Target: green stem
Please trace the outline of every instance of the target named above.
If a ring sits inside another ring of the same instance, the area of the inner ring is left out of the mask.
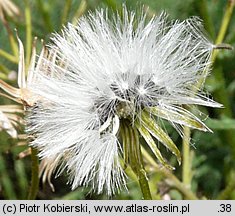
[[[13,54],[16,58],[18,55],[18,47],[17,43],[14,38],[11,28],[10,28],[8,23],[7,20],[3,19],[3,23],[6,29],[8,34],[8,38],[10,43],[11,49],[13,53]]]
[[[183,153],[182,176],[182,180],[185,185],[187,188],[191,188],[191,184],[192,174],[191,170],[192,166],[191,163],[192,161],[190,153],[190,133],[191,135],[190,128],[188,127],[184,127],[184,131],[183,146]]]
[[[225,13],[223,17],[220,29],[216,40],[216,44],[219,44],[223,42],[225,35],[226,34],[229,23],[230,22],[234,7],[235,3],[235,1],[233,0],[228,0],[227,3]]]
[[[123,13],[123,9],[122,8],[118,1],[114,0],[103,0],[104,3],[114,11],[119,11],[117,12],[121,15]]]
[[[2,73],[1,72],[2,72],[0,68],[0,78],[0,79],[4,81],[9,80],[8,76],[6,74]]]
[[[87,0],[81,0],[80,4],[76,12],[75,13],[75,14],[72,20],[72,24],[76,24],[76,23],[80,17],[84,14],[87,9],[88,5]]]
[[[145,200],[152,200],[152,198],[148,181],[147,175],[145,170],[142,156],[141,149],[139,141],[139,135],[137,130],[134,126],[134,128],[130,125],[129,124],[129,129],[131,136],[133,135],[132,139],[133,141],[134,152],[136,152],[136,160],[138,165],[137,167],[136,174],[138,177],[139,182],[142,193]]]
[[[15,163],[15,170],[17,178],[18,183],[17,187],[18,185],[18,189],[20,192],[20,199],[25,199],[27,196],[27,190],[26,192],[25,187],[26,189],[28,184],[26,174],[25,165],[23,161],[24,160],[16,160]]]
[[[6,162],[3,156],[2,157],[2,152],[0,152],[0,183],[2,187],[1,190],[4,192],[5,198],[10,199],[16,199],[16,193],[15,195],[14,185],[9,175],[9,171],[6,165]]]
[[[234,7],[235,1],[233,0],[228,0],[227,3],[225,14],[224,14],[220,29],[215,43],[217,44],[221,44],[223,41],[232,15]],[[225,80],[223,75],[223,71],[221,70],[215,70],[215,77],[218,82],[222,84],[221,85],[220,91],[217,92],[218,97],[221,99],[222,99],[228,94],[225,94],[226,92]],[[232,116],[232,112],[230,108],[229,103],[226,103],[229,101],[227,97],[225,103],[226,108],[226,111],[225,111],[228,116]],[[213,63],[216,59],[218,54],[218,50],[214,50],[212,56],[212,61]],[[222,94],[221,92],[222,90]]]
[[[173,174],[172,173],[172,172],[167,169],[163,167],[163,168],[159,166],[148,152],[143,148],[142,149],[142,153],[144,157],[149,163],[150,164],[157,169],[159,173],[163,175],[166,179],[167,184],[173,188],[175,188],[179,191],[184,195],[186,199],[193,200],[198,200],[199,198],[188,188]]]
[[[230,99],[228,98],[228,94],[227,92],[225,79],[222,68],[219,70],[215,70],[214,74],[216,82],[220,83],[220,89],[214,93],[214,97],[220,101],[225,107],[225,109],[217,111],[217,113],[221,116],[225,115],[227,117],[231,118],[233,117]],[[232,15],[235,3],[235,1],[233,0],[228,0],[227,2],[225,14],[224,14],[219,32],[216,40],[216,44],[221,44],[223,41],[229,25]],[[227,139],[229,144],[230,143],[231,148],[233,157],[235,157],[235,143],[234,130],[227,130],[223,133],[225,133],[226,141]],[[212,55],[212,61],[213,63],[216,59],[218,54],[218,50],[214,50],[213,54]]]
[[[127,146],[126,150],[130,152],[128,152],[124,154],[129,156],[128,157],[126,161],[127,163],[128,161],[131,168],[137,177],[138,179],[141,191],[145,200],[151,200],[152,198],[149,186],[147,175],[145,170],[144,167],[142,155],[139,140],[139,135],[137,130],[135,127],[133,128],[129,121],[124,120],[121,125],[122,129],[121,128],[122,133],[122,137],[123,141]]]
[[[66,23],[68,16],[69,11],[71,7],[72,1],[73,0],[69,0],[65,1],[65,3],[64,8],[61,21],[61,25],[64,25]]]
[[[38,150],[32,147],[31,150],[31,186],[29,191],[28,198],[30,200],[34,200],[36,197],[38,192],[39,186],[39,162],[37,154],[38,154]]]
[[[227,184],[226,188],[220,193],[216,199],[219,200],[225,200],[230,199],[230,197],[233,191],[234,193],[235,189],[235,182],[234,180],[232,181],[231,182]]]
[[[212,18],[209,13],[208,8],[208,1],[206,0],[200,0],[195,2],[199,11],[200,11],[200,14],[203,20],[205,28],[212,37],[214,40],[215,36],[215,29],[214,27]]]
[[[113,9],[115,12],[117,9],[117,2],[114,0],[103,0],[105,4],[109,5],[107,6]]]
[[[140,186],[143,196],[144,200],[152,200],[152,198],[149,186],[148,179],[146,173],[147,172],[143,169],[140,169],[138,173],[138,177]]]
[[[32,31],[31,14],[29,2],[28,0],[25,0],[25,12],[26,28],[26,71],[28,67],[29,66],[31,53],[32,39]]]
[[[235,0],[228,0],[227,3],[226,10],[222,20],[221,26],[217,37],[215,43],[217,45],[222,43],[224,39],[226,31],[227,31],[228,25],[230,21],[232,14],[235,2]],[[198,90],[196,89],[200,89],[201,85],[202,87],[205,81],[205,77],[207,76],[209,69],[209,65],[208,68],[207,66],[203,72],[204,73],[201,80],[199,80],[198,85],[197,83],[195,90],[195,94]],[[211,61],[212,63],[215,62],[216,59],[219,51],[218,49],[214,49],[211,57]],[[223,74],[217,74],[216,76],[221,78],[218,80],[218,84],[219,83],[224,80]],[[225,89],[225,86],[220,87]]]
[[[0,65],[0,69],[1,73],[4,73],[4,75],[8,75],[10,72],[10,71],[5,65],[1,64]]]
[[[184,127],[184,132],[185,136],[183,140],[183,183],[188,187],[190,187],[191,183],[192,176],[191,171],[191,162],[192,160],[190,156],[190,130],[188,127]],[[228,0],[227,6],[218,35],[216,40],[216,44],[218,44],[222,43],[226,32],[228,27],[229,21],[230,21],[234,5],[235,0]],[[211,58],[212,62],[214,62],[217,56],[218,52],[218,50],[214,50]],[[222,94],[221,96],[221,92],[226,92],[226,89],[224,84],[222,87],[222,91],[218,91],[218,96],[223,97],[228,94]],[[197,91],[197,89],[200,89],[204,82],[204,78],[198,82],[198,85],[196,89],[195,87],[195,94]],[[220,77],[221,78],[217,81],[221,83],[221,79],[223,82],[224,78],[222,73],[219,74],[215,74],[216,77]],[[231,141],[235,139],[231,137],[230,131],[226,132],[231,139]],[[205,75],[206,74],[208,73],[208,69],[207,67],[204,71]],[[235,153],[235,146],[234,148],[233,147]]]
[[[223,42],[225,35],[226,34],[229,23],[230,22],[234,7],[235,1],[233,0],[228,0],[227,3],[226,8],[222,21],[221,25],[217,38],[215,42],[215,44],[221,44]],[[212,57],[212,62],[214,62],[215,61],[218,54],[218,50],[214,50]]]
[[[45,4],[50,4],[46,2],[41,0],[37,0],[37,2],[38,8],[42,16],[44,23],[44,25],[46,29],[48,32],[52,32],[53,30],[53,26],[51,22],[50,16],[48,12],[48,10],[45,6]]]
[[[1,56],[14,63],[18,63],[18,59],[14,56],[5,51],[1,49],[0,50],[0,56]]]
[[[222,68],[221,70],[216,69],[213,74],[217,83],[220,83],[220,89],[214,93],[215,98],[219,100],[226,108],[222,110],[217,112],[220,116],[225,115],[228,117],[232,118],[232,110],[229,98],[228,97],[225,80]],[[223,17],[218,35],[215,42],[216,45],[223,43],[224,38],[228,28],[232,15],[235,3],[235,0],[228,0],[227,3],[225,12]],[[224,133],[225,136],[232,149],[232,156],[234,159],[235,153],[235,143],[234,130],[226,130]],[[212,54],[211,61],[214,63],[218,55],[218,50],[214,49]],[[198,82],[197,90],[198,89],[200,89],[204,82],[204,78]],[[228,190],[230,190],[230,186],[223,191],[221,196],[228,193]],[[208,68],[207,67],[204,71],[204,72],[206,76],[208,72]],[[230,174],[230,172],[227,173]]]
[[[235,0],[228,0],[227,3],[226,9],[221,25],[215,44],[217,45],[222,43],[224,39],[225,35],[226,32],[228,27],[229,21],[230,21],[234,6]],[[200,89],[203,85],[205,81],[205,77],[207,76],[209,69],[210,66],[209,65],[204,69],[202,78],[200,79],[194,89],[195,93]],[[219,50],[218,49],[214,49],[211,58],[211,60],[212,64],[216,60],[218,53]],[[224,79],[223,74],[222,73],[220,76],[220,79],[223,79],[222,82]],[[219,84],[221,81],[221,80],[218,80]],[[222,87],[225,88],[225,87],[226,86]],[[218,74],[217,76],[219,76]]]
[[[233,172],[231,172],[230,176],[229,181],[225,189],[220,193],[216,199],[219,200],[224,200],[229,199],[231,194],[235,189],[235,182],[234,180],[235,174],[234,170]]]

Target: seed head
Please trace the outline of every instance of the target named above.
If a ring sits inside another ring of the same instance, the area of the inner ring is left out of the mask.
[[[113,194],[125,185],[125,175],[120,160],[126,165],[141,164],[140,148],[135,146],[139,142],[132,143],[132,138],[127,139],[131,133],[134,140],[141,134],[161,164],[168,166],[154,142],[153,137],[157,138],[163,144],[175,155],[180,163],[180,152],[169,136],[161,129],[155,116],[166,119],[177,128],[184,125],[204,131],[210,130],[198,118],[181,106],[193,104],[215,107],[221,106],[207,97],[198,86],[198,82],[204,79],[210,66],[210,58],[213,46],[202,33],[201,21],[197,18],[191,18],[181,22],[180,21],[168,22],[165,12],[149,21],[144,13],[139,17],[133,12],[128,12],[124,7],[122,16],[113,14],[110,20],[107,10],[100,10],[82,17],[75,26],[70,24],[52,38],[53,43],[49,47],[49,52],[54,53],[53,58],[44,58],[41,69],[37,73],[37,82],[32,84],[29,88],[39,99],[29,111],[27,132],[36,136],[31,144],[39,149],[41,158],[47,159],[48,164],[43,166],[48,174],[47,166],[52,170],[59,166],[61,171],[66,170],[69,174],[73,189],[81,185],[90,186],[98,193],[106,191],[108,195]],[[133,158],[133,147],[136,152],[137,158]]]

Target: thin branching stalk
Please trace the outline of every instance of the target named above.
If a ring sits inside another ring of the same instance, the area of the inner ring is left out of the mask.
[[[8,76],[6,74],[2,73],[1,68],[0,70],[0,79],[3,80],[8,80]]]
[[[2,152],[0,152],[0,178],[1,176],[0,180],[2,187],[6,197],[9,199],[16,199],[16,196],[14,188],[13,183],[9,175],[9,172],[7,170],[6,163],[4,157],[2,156]]]
[[[29,191],[28,198],[30,200],[34,200],[36,197],[38,192],[39,184],[39,164],[38,155],[37,157],[38,152],[37,149],[36,149],[32,147],[31,150],[31,186]]]
[[[146,172],[144,169],[140,169],[138,173],[139,182],[143,196],[144,199],[147,200],[152,200],[152,198],[149,186],[148,179]]]
[[[62,26],[66,23],[68,19],[68,15],[71,7],[72,1],[73,0],[69,0],[65,1],[65,3],[64,8],[62,16],[61,23]]]
[[[227,185],[225,189],[222,191],[220,193],[217,197],[216,199],[219,200],[225,200],[230,198],[231,193],[235,191],[235,183],[234,179],[235,175],[235,172],[232,172],[230,178],[230,180]]]
[[[1,73],[4,73],[4,75],[8,75],[10,72],[10,71],[5,65],[1,64],[0,65],[0,69]]]
[[[216,82],[220,82],[220,89],[214,93],[215,97],[220,99],[220,101],[224,104],[225,108],[217,113],[221,116],[225,116],[229,118],[233,118],[232,110],[229,98],[227,93],[226,84],[222,68],[218,68],[215,72],[215,76]],[[216,40],[216,44],[220,44],[223,42],[232,16],[235,3],[235,1],[233,0],[228,0],[227,3],[225,12],[222,20],[220,29]],[[234,190],[235,186],[234,181],[234,168],[233,166],[231,171],[230,169],[227,173],[228,176],[227,185],[223,191],[218,195],[217,199],[228,199]],[[224,132],[227,143],[230,145],[232,152],[232,158],[234,158],[235,156],[235,143],[234,130],[227,130]],[[218,55],[218,50],[214,50],[212,57],[212,61],[215,62]]]
[[[223,74],[223,70],[215,70],[215,77],[218,82],[219,80],[220,86],[220,90],[215,93],[216,97],[218,97],[223,101],[221,101],[224,105],[227,108],[222,111],[222,112],[229,117],[232,117],[232,113],[231,106],[229,100],[226,96],[227,95],[226,92],[227,92],[225,84],[225,79]],[[233,0],[228,0],[227,3],[225,14],[224,14],[220,29],[216,40],[216,44],[221,44],[223,41],[232,15],[235,3],[235,1]],[[216,59],[218,54],[218,50],[215,49],[213,52],[212,57],[212,62],[215,62]]]
[[[205,28],[212,37],[214,39],[216,35],[215,30],[213,23],[212,17],[209,13],[208,2],[207,0],[203,0],[199,1],[196,1],[197,6],[200,12],[201,17],[202,16]]]
[[[104,1],[108,6],[114,10],[117,10],[117,2],[114,0],[104,0]]]
[[[191,188],[192,171],[192,167],[191,162],[192,160],[190,156],[191,156],[190,145],[190,136],[191,132],[189,127],[184,127],[184,131],[183,146],[183,155],[182,172],[182,180],[185,185],[187,188]]]
[[[152,198],[149,186],[148,179],[146,172],[144,168],[143,160],[139,141],[139,135],[136,128],[131,126],[129,122],[123,122],[122,125],[122,136],[124,140],[125,138],[124,142],[128,149],[124,149],[124,151],[130,151],[125,155],[129,155],[126,157],[128,157],[126,162],[129,162],[129,164],[131,168],[137,177],[139,182],[140,188],[143,195],[143,199],[147,200],[151,200]]]
[[[176,156],[179,164],[181,163],[181,155],[179,150],[172,140],[157,123],[151,115],[169,120],[172,125],[177,124],[184,125],[205,131],[209,130],[198,118],[183,108],[182,104],[199,104],[214,107],[221,107],[221,105],[204,97],[197,99],[191,96],[194,91],[189,89],[193,80],[197,80],[208,61],[211,54],[212,44],[199,32],[193,27],[201,24],[193,18],[181,23],[176,22],[169,31],[161,33],[161,27],[166,28],[166,17],[163,12],[159,17],[153,18],[146,29],[143,25],[146,21],[145,15],[135,23],[135,13],[129,13],[126,7],[122,7],[122,16],[113,16],[114,23],[109,22],[107,14],[104,10],[97,11],[95,15],[90,14],[81,20],[77,26],[70,25],[63,31],[63,35],[55,34],[53,47],[49,47],[49,52],[64,56],[65,64],[69,63],[76,71],[67,70],[67,66],[61,66],[60,61],[49,57],[39,73],[43,75],[39,83],[32,84],[31,92],[37,96],[40,102],[44,103],[44,97],[54,101],[49,104],[42,105],[43,108],[31,113],[29,120],[32,127],[27,131],[31,134],[43,134],[42,136],[33,140],[32,145],[38,148],[45,157],[58,159],[66,158],[65,164],[70,174],[73,189],[82,185],[86,186],[91,185],[93,190],[100,193],[105,189],[110,196],[114,193],[116,188],[120,189],[125,183],[124,175],[118,160],[118,131],[123,120],[125,125],[122,138],[124,153],[124,160],[132,169],[138,178],[144,199],[150,199],[151,195],[142,157],[139,140],[139,132],[143,137],[150,148],[163,165],[166,164],[157,147],[153,145],[154,138],[160,142]],[[60,138],[53,139],[58,134],[56,130],[61,127],[61,123],[54,121],[63,109],[67,111],[66,116],[75,116],[75,120],[80,119],[76,126],[76,130],[84,132],[73,137],[73,140],[67,139],[73,132],[72,120],[65,118],[66,127]],[[61,92],[65,93],[65,98],[70,97],[73,86],[77,89],[75,97],[71,101],[76,100],[73,107],[64,100]],[[139,66],[138,73],[131,65],[127,64],[124,77],[120,65],[128,63],[132,58]],[[49,116],[53,115],[53,130],[47,130],[42,133],[50,124],[50,118],[44,118],[45,110]],[[61,79],[61,71],[72,72],[72,79]],[[76,70],[78,62],[73,67],[74,59],[82,59],[83,69]],[[71,141],[75,143],[76,138],[80,141],[76,145],[77,151],[70,151]],[[177,92],[169,95],[165,83],[172,87],[171,92]],[[101,149],[93,148],[95,141],[99,141]],[[51,71],[53,71],[53,77],[59,77],[53,80],[54,85],[50,85],[51,79]],[[157,107],[153,113],[144,110],[155,106]],[[100,61],[107,62],[107,70],[101,65]],[[83,109],[78,105],[77,101],[84,102]],[[142,126],[135,125],[137,116]],[[95,50],[99,53],[104,50],[100,55],[93,55]],[[103,73],[109,82],[100,77]],[[151,63],[159,61],[160,67]],[[84,110],[90,110],[92,103],[92,111],[88,113]],[[85,43],[83,38],[90,38]],[[184,89],[190,90],[184,94]],[[185,37],[186,43],[181,38]],[[58,165],[53,165],[53,170]],[[75,164],[78,169],[73,169]],[[108,96],[104,98],[103,93]],[[113,42],[120,40],[120,43]],[[58,144],[61,139],[62,144]],[[98,187],[94,181],[98,182]],[[146,36],[142,38],[142,34]],[[88,119],[83,115],[87,115]]]
[[[140,165],[138,167],[136,174],[137,174],[141,190],[142,191],[143,197],[146,200],[150,200],[152,199],[152,195],[151,194],[149,185],[148,180],[147,174],[144,167],[143,160],[142,156],[141,149],[139,141],[139,135],[136,128],[134,127],[135,128],[130,128],[133,132],[134,137],[133,139],[135,143],[137,146],[137,154],[139,153],[138,157],[141,159],[139,159]]]
[[[47,10],[44,5],[45,4],[44,1],[40,0],[37,0],[37,3],[40,14],[41,13],[44,23],[45,29],[46,27],[47,32],[51,32],[53,31],[53,27],[50,16]]]
[[[220,83],[220,89],[214,93],[215,97],[215,98],[219,98],[222,104],[223,103],[225,107],[225,109],[218,111],[218,114],[222,116],[227,116],[225,117],[231,118],[233,117],[232,112],[231,104],[228,95],[226,87],[226,84],[222,68],[221,68],[217,70],[215,70],[215,74],[214,74],[216,81],[216,82]],[[233,0],[228,0],[227,3],[226,10],[225,12],[222,20],[220,29],[216,40],[216,44],[219,44],[223,42],[226,33],[231,19],[235,3],[235,1]],[[234,130],[226,130],[225,132],[225,136],[227,141],[230,145],[232,150],[232,157],[235,157],[235,143]],[[212,57],[212,60],[214,63],[218,55],[218,50],[214,50]]]
[[[0,50],[0,56],[1,56],[10,61],[14,63],[18,63],[18,59],[14,56],[5,51],[1,49]]]
[[[190,186],[192,177],[191,166],[192,158],[190,158],[190,130],[188,127],[184,127],[184,134],[185,134],[183,142],[183,171],[182,175],[183,181],[187,186]],[[229,24],[234,6],[234,0],[228,0],[225,13],[222,22],[216,41],[216,44],[220,44],[222,43]],[[219,51],[215,49],[212,54],[211,61],[214,62],[217,56],[218,52]],[[223,74],[219,74],[219,75],[215,73],[215,76],[220,77],[219,83],[220,82],[221,84],[221,80],[223,81],[224,79]],[[200,89],[201,85],[203,84],[205,80],[203,78],[199,83],[197,87],[199,87],[196,89]],[[224,86],[220,86],[225,90],[221,92],[226,92],[225,85]],[[206,68],[204,71],[205,75],[206,73],[207,75],[208,71]],[[226,94],[223,94],[222,98],[224,98]],[[233,141],[235,139],[230,136],[228,137],[231,137]],[[222,100],[222,104],[224,104]]]
[[[158,172],[165,177],[166,177],[168,185],[172,187],[173,188],[175,188],[184,195],[186,199],[193,200],[198,200],[198,198],[190,189],[186,187],[184,183],[183,183],[169,170],[163,167],[160,167],[155,161],[149,153],[143,148],[142,149],[142,153],[144,157],[157,171]]]
[[[27,188],[28,183],[27,179],[25,166],[23,160],[16,160],[15,163],[15,170],[18,181],[18,185],[20,192],[20,199],[25,199],[27,196],[27,191],[24,189]]]
[[[3,19],[3,23],[5,28],[6,28],[8,34],[8,38],[10,43],[11,49],[13,53],[13,54],[17,59],[18,55],[18,48],[17,43],[13,35],[11,28],[10,28],[8,23],[7,20]]]
[[[32,31],[31,14],[30,5],[28,0],[25,0],[25,13],[26,29],[26,67],[27,69],[30,61],[30,60],[32,45]]]
[[[76,11],[72,21],[72,24],[76,24],[76,23],[80,17],[84,14],[87,9],[88,6],[87,1],[88,0],[81,0],[80,4],[77,10]]]
[[[222,21],[220,29],[215,43],[218,44],[222,43],[223,41],[228,28],[228,26],[230,22],[234,7],[235,3],[235,1],[233,0],[228,0],[227,3],[226,8]],[[214,62],[218,54],[218,50],[214,50],[212,57],[212,62]]]

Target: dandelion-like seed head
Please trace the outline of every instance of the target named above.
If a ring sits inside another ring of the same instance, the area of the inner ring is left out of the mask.
[[[40,150],[39,156],[47,160],[48,164],[42,164],[46,173],[54,171],[56,167],[60,167],[60,171],[66,170],[69,174],[73,189],[79,186],[89,186],[98,193],[106,191],[108,195],[112,195],[125,185],[125,176],[123,168],[129,164],[138,176],[140,169],[144,169],[140,145],[138,136],[142,136],[161,164],[170,167],[155,144],[153,137],[158,140],[175,155],[180,163],[180,152],[169,136],[159,125],[156,117],[166,119],[181,133],[180,126],[186,126],[205,131],[209,130],[198,118],[181,106],[193,104],[217,107],[221,106],[204,95],[198,85],[206,76],[205,70],[209,70],[210,64],[209,60],[213,49],[213,46],[202,33],[200,20],[193,18],[183,21],[168,22],[166,14],[164,13],[148,21],[144,12],[139,19],[134,12],[128,12],[124,7],[122,16],[112,14],[112,20],[108,18],[108,12],[104,10],[97,11],[81,18],[75,26],[71,24],[64,28],[61,34],[57,34],[52,38],[53,44],[49,46],[49,52],[54,54],[49,58],[44,58],[40,64],[40,68],[37,72],[37,82],[32,83],[28,88],[40,99],[29,109],[28,122],[28,133],[36,135],[31,144]]]

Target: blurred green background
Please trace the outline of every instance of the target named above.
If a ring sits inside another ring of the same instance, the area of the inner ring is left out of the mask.
[[[214,133],[206,133],[194,130],[191,135],[192,137],[190,150],[191,160],[191,190],[199,199],[235,199],[235,109],[235,59],[234,50],[220,50],[215,61],[211,73],[206,82],[206,90],[214,100],[225,105],[223,109],[215,109],[199,107],[203,114],[201,117]],[[122,3],[126,3],[127,8],[135,10],[143,6],[147,11],[149,18],[154,14],[158,15],[163,10],[169,14],[169,18],[182,20],[192,16],[197,16],[202,19],[209,39],[215,43],[219,33],[224,15],[228,9],[228,3],[234,1],[218,0],[142,0],[137,1],[133,0],[122,1],[118,0],[69,0],[65,1],[55,0],[12,0],[19,9],[21,14],[10,16],[5,13],[7,28],[0,19],[0,49],[15,56],[9,40],[10,33],[16,40],[14,29],[16,28],[20,37],[24,44],[33,39],[27,38],[27,20],[31,13],[32,23],[32,37],[36,36],[40,39],[44,39],[46,43],[50,41],[53,32],[57,32],[68,22],[74,22],[88,11],[107,7],[117,11],[122,7]],[[31,165],[30,155],[27,155],[27,146],[24,139],[13,139],[3,129],[0,133],[0,199],[26,199],[30,183]],[[40,183],[40,189],[36,199],[108,199],[105,195],[88,194],[89,189],[79,188],[72,192],[65,176],[51,179],[55,187],[55,193],[50,189],[49,185]],[[164,173],[147,165],[146,169],[148,170],[151,190],[155,199],[181,199],[188,198],[183,195],[179,185],[171,182]],[[13,86],[17,86],[16,79],[17,63],[0,53],[0,78]],[[129,177],[128,184],[129,192],[123,191],[111,199],[141,199],[142,197],[137,181]],[[235,14],[232,14],[223,42],[235,46]],[[167,130],[181,150],[182,140],[176,132],[166,123]],[[173,174],[181,181],[182,179],[182,166],[177,166]],[[0,105],[13,104],[10,100],[0,96]],[[176,163],[170,153],[161,149],[173,165]],[[17,130],[20,135],[24,133],[24,128],[20,125]],[[19,159],[19,154],[25,151],[25,157]],[[0,0],[0,5],[4,4],[4,0]]]

